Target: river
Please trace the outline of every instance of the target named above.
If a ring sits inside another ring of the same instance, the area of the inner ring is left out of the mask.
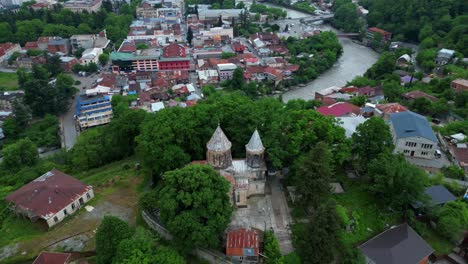
[[[314,80],[310,82],[304,87],[299,88],[283,93],[283,100],[287,101],[291,99],[303,99],[308,100],[314,98],[315,91],[318,91],[333,86],[341,87],[353,79],[357,76],[362,75],[375,63],[378,58],[379,54],[371,49],[353,42],[351,39],[345,38],[340,38],[340,42],[343,47],[343,54],[333,66]],[[282,7],[282,9],[288,12],[288,17],[293,19],[306,17],[310,15]],[[330,30],[335,32],[339,31],[328,25],[317,25],[315,26],[323,31]],[[267,3],[261,3],[263,4],[270,5]]]

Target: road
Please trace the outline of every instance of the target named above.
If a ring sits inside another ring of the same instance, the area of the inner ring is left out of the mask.
[[[292,221],[289,208],[286,199],[285,194],[282,188],[281,184],[277,175],[271,178],[270,187],[271,185],[271,201],[276,224],[274,227],[275,234],[278,240],[280,246],[281,252],[284,255],[288,254],[294,251],[294,250],[290,233],[290,225]]]
[[[82,83],[78,87],[81,91],[78,91],[69,108],[66,113],[60,116],[61,130],[62,135],[61,137],[62,143],[62,147],[67,150],[71,149],[76,142],[79,132],[76,127],[76,123],[74,118],[77,99],[80,93],[85,89],[82,88],[90,88],[95,81],[99,75],[94,74],[90,76],[86,77],[80,77],[75,74],[71,74],[71,75],[75,81],[79,81]]]

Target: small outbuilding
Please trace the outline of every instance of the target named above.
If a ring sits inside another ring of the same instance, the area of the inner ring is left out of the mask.
[[[455,201],[456,197],[447,189],[442,185],[434,185],[436,186],[432,186],[425,188],[424,192],[427,196],[429,200],[428,199],[428,204],[431,206],[442,206],[447,203],[451,201]],[[413,208],[418,209],[420,208],[425,204],[421,202],[417,202],[412,205]]]
[[[10,209],[17,214],[24,216],[35,222],[39,220],[44,221],[49,228],[55,225],[71,214],[75,212],[87,202],[92,199],[94,195],[92,186],[86,185],[75,178],[58,170],[53,169],[29,183],[20,188],[6,197],[6,201],[11,203]]]

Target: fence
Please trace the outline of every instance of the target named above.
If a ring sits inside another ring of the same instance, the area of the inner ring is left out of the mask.
[[[218,251],[213,250],[205,248],[197,248],[192,251],[198,257],[207,261],[211,264],[231,264],[226,255]],[[151,228],[157,232],[163,237],[168,240],[172,240],[173,237],[166,228],[156,221],[150,214],[143,210],[142,212],[142,216],[144,220],[148,225]]]

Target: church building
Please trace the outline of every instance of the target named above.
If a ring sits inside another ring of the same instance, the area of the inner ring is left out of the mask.
[[[231,182],[232,191],[230,195],[234,205],[237,207],[247,207],[247,200],[250,196],[257,195],[265,195],[266,169],[266,165],[264,161],[264,155],[265,149],[262,143],[259,133],[255,130],[246,147],[246,159],[232,159],[231,150],[231,143],[219,126],[218,126],[207,145],[206,163],[212,166],[221,175],[227,179],[234,179]]]

